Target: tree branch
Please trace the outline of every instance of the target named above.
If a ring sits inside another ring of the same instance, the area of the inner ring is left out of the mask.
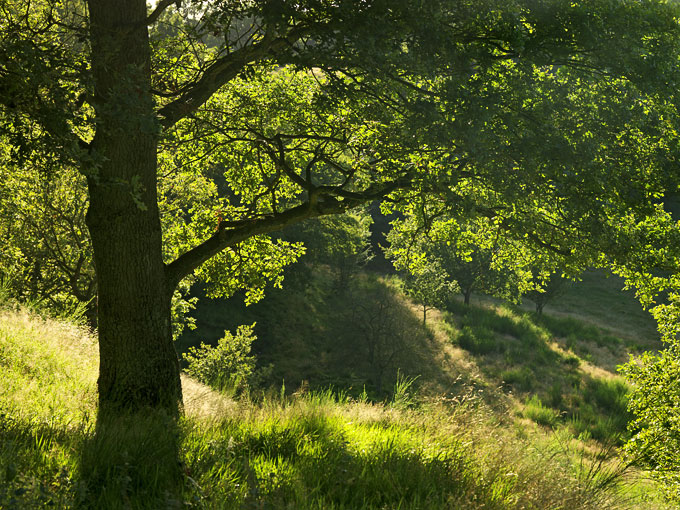
[[[166,290],[171,293],[182,279],[202,264],[228,247],[233,246],[252,237],[276,231],[309,218],[343,213],[350,209],[383,197],[396,190],[410,187],[411,179],[401,179],[377,186],[369,187],[363,192],[352,193],[352,197],[343,200],[327,195],[319,196],[314,192],[308,202],[299,205],[280,213],[240,222],[222,222],[214,235],[195,247],[181,255],[165,267],[166,285]]]
[[[216,60],[206,68],[202,75],[193,86],[183,93],[180,97],[159,109],[158,113],[162,118],[160,123],[167,130],[180,120],[193,112],[206,102],[219,88],[233,79],[243,70],[246,65],[263,60],[268,56],[289,47],[304,35],[308,29],[302,26],[292,28],[285,36],[277,37],[274,32],[267,32],[260,42],[237,50]]]
[[[168,7],[174,3],[179,6],[181,0],[161,0],[156,7],[152,13],[146,18],[145,23],[146,25],[150,25],[157,21],[160,16],[165,10]]]

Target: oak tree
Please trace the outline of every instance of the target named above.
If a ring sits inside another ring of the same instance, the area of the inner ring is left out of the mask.
[[[178,1],[161,0],[150,10],[143,0],[34,1],[7,0],[0,11],[0,135],[9,148],[8,161],[78,169],[87,181],[88,212],[86,216],[95,267],[100,358],[99,395],[101,408],[177,407],[181,400],[179,370],[171,332],[171,301],[176,287],[188,277],[202,278],[213,295],[226,295],[245,288],[257,300],[266,281],[278,280],[282,266],[296,259],[302,247],[273,239],[268,234],[308,218],[342,213],[375,199],[416,219],[417,228],[428,228],[439,216],[485,218],[507,240],[560,256],[614,266],[642,285],[653,261],[646,254],[676,228],[657,205],[664,193],[677,188],[677,64],[679,32],[674,5],[660,1],[596,0],[586,3],[565,1],[431,0]],[[646,287],[651,300],[661,284]],[[678,262],[664,255],[666,266]]]

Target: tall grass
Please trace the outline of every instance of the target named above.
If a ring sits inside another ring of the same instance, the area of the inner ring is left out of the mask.
[[[58,508],[71,506],[79,497],[80,485],[76,482],[79,463],[78,452],[95,415],[95,384],[97,369],[96,349],[93,339],[81,328],[68,323],[49,320],[23,310],[0,309],[0,508],[30,508],[51,505]]]
[[[184,445],[188,469],[200,490],[201,502],[209,508],[379,509],[385,508],[422,509],[462,508],[509,509],[531,508],[588,509],[619,508],[614,491],[599,493],[584,486],[582,476],[566,458],[557,458],[555,450],[547,452],[510,436],[484,409],[471,407],[453,408],[440,402],[430,402],[416,409],[396,409],[388,405],[338,401],[327,394],[321,397],[310,394],[288,400],[286,406],[261,407],[244,404],[236,416],[223,417],[212,423],[186,421]]]
[[[200,386],[203,397],[186,396],[201,413],[189,414],[177,424],[161,415],[121,416],[95,428],[95,402],[96,352],[91,338],[84,331],[65,324],[37,318],[22,311],[4,311],[0,317],[0,508],[185,508],[228,509],[259,508],[284,509],[540,509],[592,509],[637,508],[619,498],[615,479],[605,490],[591,471],[593,464],[586,456],[581,465],[549,443],[515,437],[473,393],[460,398],[412,399],[412,379],[401,378],[392,403],[374,404],[329,391],[285,395],[274,391],[256,400],[245,399],[214,404],[226,398]],[[210,406],[199,406],[198,398],[210,399]]]

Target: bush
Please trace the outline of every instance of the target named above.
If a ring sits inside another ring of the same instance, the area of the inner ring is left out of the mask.
[[[590,402],[593,402],[610,415],[628,417],[627,406],[628,408],[628,399],[630,390],[628,385],[623,381],[615,379],[609,380],[605,380],[593,379],[587,383],[584,393],[584,399]]]
[[[216,389],[221,390],[236,387],[245,382],[252,375],[255,364],[255,356],[249,356],[252,343],[256,338],[253,332],[254,324],[249,326],[240,326],[234,336],[227,330],[222,338],[218,340],[217,346],[211,346],[203,343],[198,347],[190,347],[187,354],[182,355],[188,364],[185,373]]]
[[[468,326],[463,326],[461,333],[458,338],[459,345],[464,349],[474,354],[482,355],[504,350],[503,346],[496,341],[495,334],[491,330],[481,327],[474,329]]]
[[[564,358],[563,359],[563,363],[569,367],[573,369],[574,369],[578,368],[581,362],[580,358],[574,355],[569,355]]]
[[[559,421],[559,414],[554,410],[544,405],[538,396],[534,395],[526,401],[526,405],[523,413],[525,417],[530,419],[540,425],[552,427]]]

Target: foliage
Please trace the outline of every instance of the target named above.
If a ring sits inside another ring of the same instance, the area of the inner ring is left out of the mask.
[[[656,355],[647,352],[638,359],[634,359],[622,368],[634,387],[629,403],[629,410],[635,416],[629,426],[634,435],[626,447],[628,454],[641,465],[650,470],[653,476],[662,481],[665,486],[668,497],[676,502],[680,501],[680,466],[677,454],[680,443],[680,362],[675,346]]]
[[[447,302],[451,294],[457,287],[456,283],[449,280],[449,276],[442,267],[437,264],[436,261],[432,261],[425,266],[421,268],[414,274],[406,272],[403,278],[403,285],[405,293],[414,301],[422,307],[423,324],[426,323],[428,309],[440,307]]]
[[[253,332],[254,324],[249,326],[240,326],[234,335],[227,331],[214,347],[203,343],[198,347],[192,347],[184,354],[184,358],[188,365],[186,369],[187,374],[208,385],[221,390],[228,389],[246,383],[253,372],[256,358],[249,356],[251,349],[251,345],[255,338]]]
[[[84,222],[87,205],[84,180],[75,170],[64,170],[54,173],[26,165],[7,164],[0,170],[3,185],[0,201],[0,228],[3,233],[3,248],[0,254],[0,276],[11,297],[23,301],[42,301],[50,305],[56,313],[78,302],[86,304],[93,308],[96,289],[90,242]]]
[[[390,245],[387,251],[395,266],[415,275],[422,273],[428,274],[436,269],[442,282],[449,282],[448,291],[458,290],[463,294],[465,304],[469,304],[472,292],[476,291],[514,301],[531,286],[532,275],[529,266],[532,262],[532,255],[516,243],[500,243],[498,229],[484,221],[461,224],[452,219],[446,220],[439,218],[437,224],[432,226],[428,233],[420,232],[415,225],[417,220],[412,217],[407,219],[394,221],[394,229],[387,235]],[[441,306],[446,300],[446,292],[439,299],[434,298],[436,293],[430,293],[437,302],[432,304]]]
[[[159,203],[168,263],[206,241],[220,228],[231,231],[253,222],[261,223],[322,195],[330,213],[331,204],[341,212],[358,203],[390,195],[399,210],[424,220],[446,208],[455,216],[484,218],[507,237],[545,251],[591,260],[601,251],[626,253],[610,244],[623,211],[638,210],[632,221],[639,223],[649,211],[649,202],[667,191],[665,160],[674,157],[672,111],[664,96],[674,78],[673,52],[677,49],[671,6],[656,2],[628,3],[595,2],[589,7],[557,1],[539,5],[521,2],[485,2],[485,9],[467,2],[452,10],[447,2],[431,2],[427,8],[400,0],[393,5],[356,8],[311,2],[305,8],[231,3],[170,9],[167,1],[151,19],[151,81],[162,129],[158,159]],[[4,13],[8,30],[2,44],[16,57],[3,78],[4,124],[12,146],[23,147],[24,157],[39,154],[77,163],[90,176],[99,163],[88,145],[94,131],[92,100],[82,97],[92,79],[83,40],[86,20],[81,4],[56,5],[46,0],[33,3],[23,17],[18,3]],[[240,289],[250,289],[250,299],[259,299],[266,281],[279,282],[280,269],[300,256],[300,246],[278,244],[249,228],[250,233],[197,271],[219,295],[230,295]],[[281,48],[271,36],[271,27],[283,28],[293,42]],[[221,76],[217,71],[232,60],[230,44],[241,52],[234,71]],[[589,251],[578,241],[585,232],[593,236]],[[333,39],[351,25],[351,37]],[[28,133],[41,144],[27,144]]]

